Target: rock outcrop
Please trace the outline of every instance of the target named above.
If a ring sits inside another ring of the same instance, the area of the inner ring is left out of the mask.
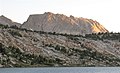
[[[102,32],[108,32],[108,30],[107,30],[99,23],[98,22],[91,19],[81,18],[77,18],[73,16],[68,17],[62,14],[54,14],[50,12],[47,12],[43,14],[38,14],[30,15],[28,19],[21,27],[21,28],[25,28],[27,29],[40,31],[51,32],[63,33],[72,34],[83,34],[81,35],[88,34]]]

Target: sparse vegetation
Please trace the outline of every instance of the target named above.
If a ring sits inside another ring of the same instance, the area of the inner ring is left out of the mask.
[[[120,66],[120,58],[116,57],[116,56],[109,53],[101,53],[96,50],[93,48],[89,46],[86,46],[84,41],[86,40],[89,41],[89,40],[100,41],[100,39],[103,43],[105,39],[114,41],[115,40],[116,40],[120,42],[120,33],[107,33],[89,34],[84,35],[86,36],[79,35],[63,34],[52,32],[54,33],[50,32],[38,31],[33,31],[21,28],[17,28],[16,26],[8,27],[9,26],[0,25],[0,29],[9,32],[8,34],[10,34],[15,37],[23,37],[28,40],[30,43],[29,47],[30,46],[32,45],[33,49],[37,49],[36,48],[41,50],[41,48],[43,48],[45,49],[42,49],[42,53],[44,53],[46,54],[47,51],[48,55],[34,54],[36,53],[26,53],[26,51],[21,51],[22,48],[18,48],[14,46],[6,46],[2,43],[7,43],[1,41],[0,46],[0,64],[4,66],[2,67],[30,67],[47,66]],[[38,36],[43,37],[40,39],[33,37],[29,36],[30,39],[33,39],[29,41],[30,40],[26,38],[25,38],[23,34],[22,33],[23,31],[27,33],[26,34],[29,32],[30,33],[36,33],[37,35]],[[59,40],[61,35],[63,37],[65,37],[61,39],[63,40]],[[48,40],[42,40],[44,35],[44,39],[48,38],[46,39]],[[22,41],[21,43],[17,44],[18,45],[16,46],[21,45]],[[119,43],[117,47],[119,51]],[[53,54],[51,55],[50,53],[49,55],[49,51]],[[36,51],[40,53],[41,53],[41,51]],[[60,56],[56,54],[60,54],[62,56]],[[55,39],[54,36],[57,36],[58,38],[55,37]],[[67,40],[67,43],[64,41]],[[29,49],[28,46],[27,49]],[[60,36],[58,36],[59,34]],[[32,42],[33,44],[31,44]],[[50,36],[52,37],[49,37]],[[6,38],[5,39],[6,41]],[[54,41],[53,39],[54,38]],[[52,42],[51,40],[52,39]],[[26,47],[26,44],[25,45]]]
[[[55,66],[53,65],[57,63],[58,64],[61,64],[58,62],[63,62],[57,58],[55,59],[45,57],[40,55],[38,56],[34,54],[26,54],[23,52],[22,52],[17,48],[11,46],[7,47],[5,47],[1,42],[0,44],[0,52],[2,55],[2,57],[0,57],[0,64],[3,65],[5,66],[3,67],[8,67],[12,66],[17,67],[26,67],[27,65],[27,67],[31,66],[29,67],[34,66]],[[14,59],[14,64],[12,60],[9,59]]]
[[[22,37],[22,35],[18,32],[20,31],[14,30],[9,30],[9,33],[13,36],[17,36]]]
[[[8,28],[8,25],[4,25],[0,24],[0,28],[4,29]]]
[[[92,34],[86,34],[84,38],[86,38],[96,40],[102,40],[103,42],[104,39],[113,40],[120,40],[120,33],[116,33],[110,32],[111,33],[106,32],[108,33],[104,33]]]

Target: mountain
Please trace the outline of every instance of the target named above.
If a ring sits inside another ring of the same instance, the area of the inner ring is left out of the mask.
[[[50,12],[46,12],[43,14],[38,14],[30,15],[27,21],[23,23],[24,24],[20,27],[32,30],[42,31],[49,32],[65,33],[70,34],[76,34],[74,35],[79,34],[83,34],[81,35],[88,34],[102,32],[108,32],[108,30],[106,29],[99,23],[98,22],[91,19],[81,18],[77,18],[73,16],[68,17],[62,14],[55,14]]]
[[[76,18],[72,16],[68,17],[64,15],[60,14],[55,14],[48,12],[47,13],[35,15],[30,15],[28,19],[25,23],[20,26],[18,22],[18,24],[9,19],[4,16],[0,16],[0,67],[31,67],[56,66],[60,67],[61,66],[65,66],[94,67],[115,67],[120,66],[120,33],[111,33],[96,21],[94,21],[90,19],[80,18]],[[10,27],[16,25],[18,27]],[[97,33],[99,32],[104,32],[102,33]]]
[[[20,23],[14,22],[10,19],[2,15],[0,17],[0,24],[2,24],[10,26],[15,26],[20,27],[22,25]]]
[[[120,66],[120,33],[107,33],[89,34],[84,35],[86,36],[79,35],[75,35],[63,34],[47,32],[39,31],[35,31],[24,29],[12,27],[6,27],[2,25],[0,27],[0,67],[33,67],[50,66],[69,66],[90,67],[115,67]]]

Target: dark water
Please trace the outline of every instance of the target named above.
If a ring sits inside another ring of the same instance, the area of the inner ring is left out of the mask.
[[[44,68],[0,68],[0,73],[120,73],[120,67],[46,67]]]

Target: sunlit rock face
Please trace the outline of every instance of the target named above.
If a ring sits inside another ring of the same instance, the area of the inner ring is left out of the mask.
[[[99,23],[98,22],[91,19],[81,18],[77,18],[73,16],[71,16],[69,17],[62,14],[55,14],[50,12],[46,12],[43,14],[38,14],[30,15],[27,21],[23,23],[24,24],[20,27],[23,28],[30,29],[39,31],[52,32],[63,33],[72,34],[76,34],[74,35],[78,34],[82,34],[81,35],[94,33],[103,32],[108,32],[108,30],[107,30]]]
[[[0,24],[11,26],[15,26],[20,27],[21,24],[16,22],[14,22],[10,19],[2,15],[0,17]]]

